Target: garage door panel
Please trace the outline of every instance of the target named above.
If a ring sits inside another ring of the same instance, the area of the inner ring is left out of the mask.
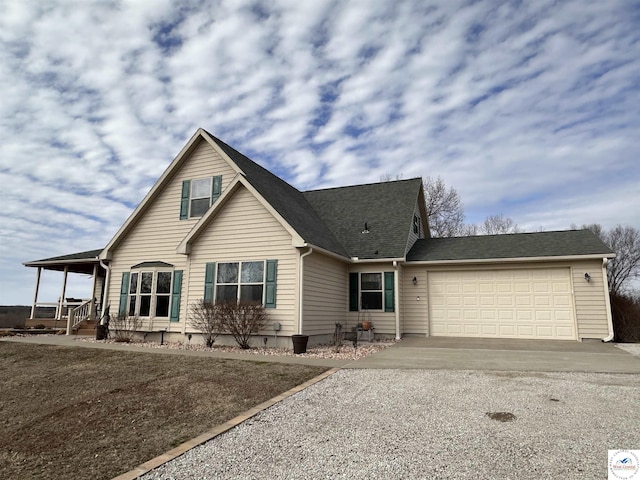
[[[570,273],[568,268],[542,269],[495,270],[459,272],[429,272],[430,333],[434,336],[472,336],[483,337],[576,339],[575,323],[571,292]]]

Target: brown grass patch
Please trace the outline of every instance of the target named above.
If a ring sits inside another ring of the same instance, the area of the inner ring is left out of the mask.
[[[320,367],[194,357],[59,347],[0,342],[0,422],[2,433],[0,437],[0,478],[94,479],[111,478],[132,468],[268,399],[273,397],[327,370]]]

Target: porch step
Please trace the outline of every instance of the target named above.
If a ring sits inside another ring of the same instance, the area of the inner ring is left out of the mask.
[[[96,328],[98,324],[98,320],[87,320],[82,323],[79,326],[75,331],[73,335],[82,336],[95,336],[96,332]]]

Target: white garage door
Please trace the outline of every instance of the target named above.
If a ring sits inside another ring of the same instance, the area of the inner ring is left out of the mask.
[[[571,294],[570,271],[567,267],[550,269],[485,270],[481,271],[428,272],[430,325],[430,336],[499,337],[512,338],[577,339]]]

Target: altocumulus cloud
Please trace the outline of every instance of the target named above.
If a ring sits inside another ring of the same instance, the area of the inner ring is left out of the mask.
[[[526,229],[560,229],[587,222],[640,226],[639,210],[632,207],[640,196],[640,170],[637,166],[640,92],[640,11],[632,2],[579,0],[522,2],[326,1],[87,1],[6,0],[0,4],[0,180],[1,226],[0,235],[0,304],[30,303],[35,273],[20,265],[24,261],[104,246],[195,129],[201,125],[301,189],[377,181],[382,175],[441,176],[462,195],[469,222],[479,221],[489,214],[504,213]],[[41,297],[58,297],[56,281]]]

